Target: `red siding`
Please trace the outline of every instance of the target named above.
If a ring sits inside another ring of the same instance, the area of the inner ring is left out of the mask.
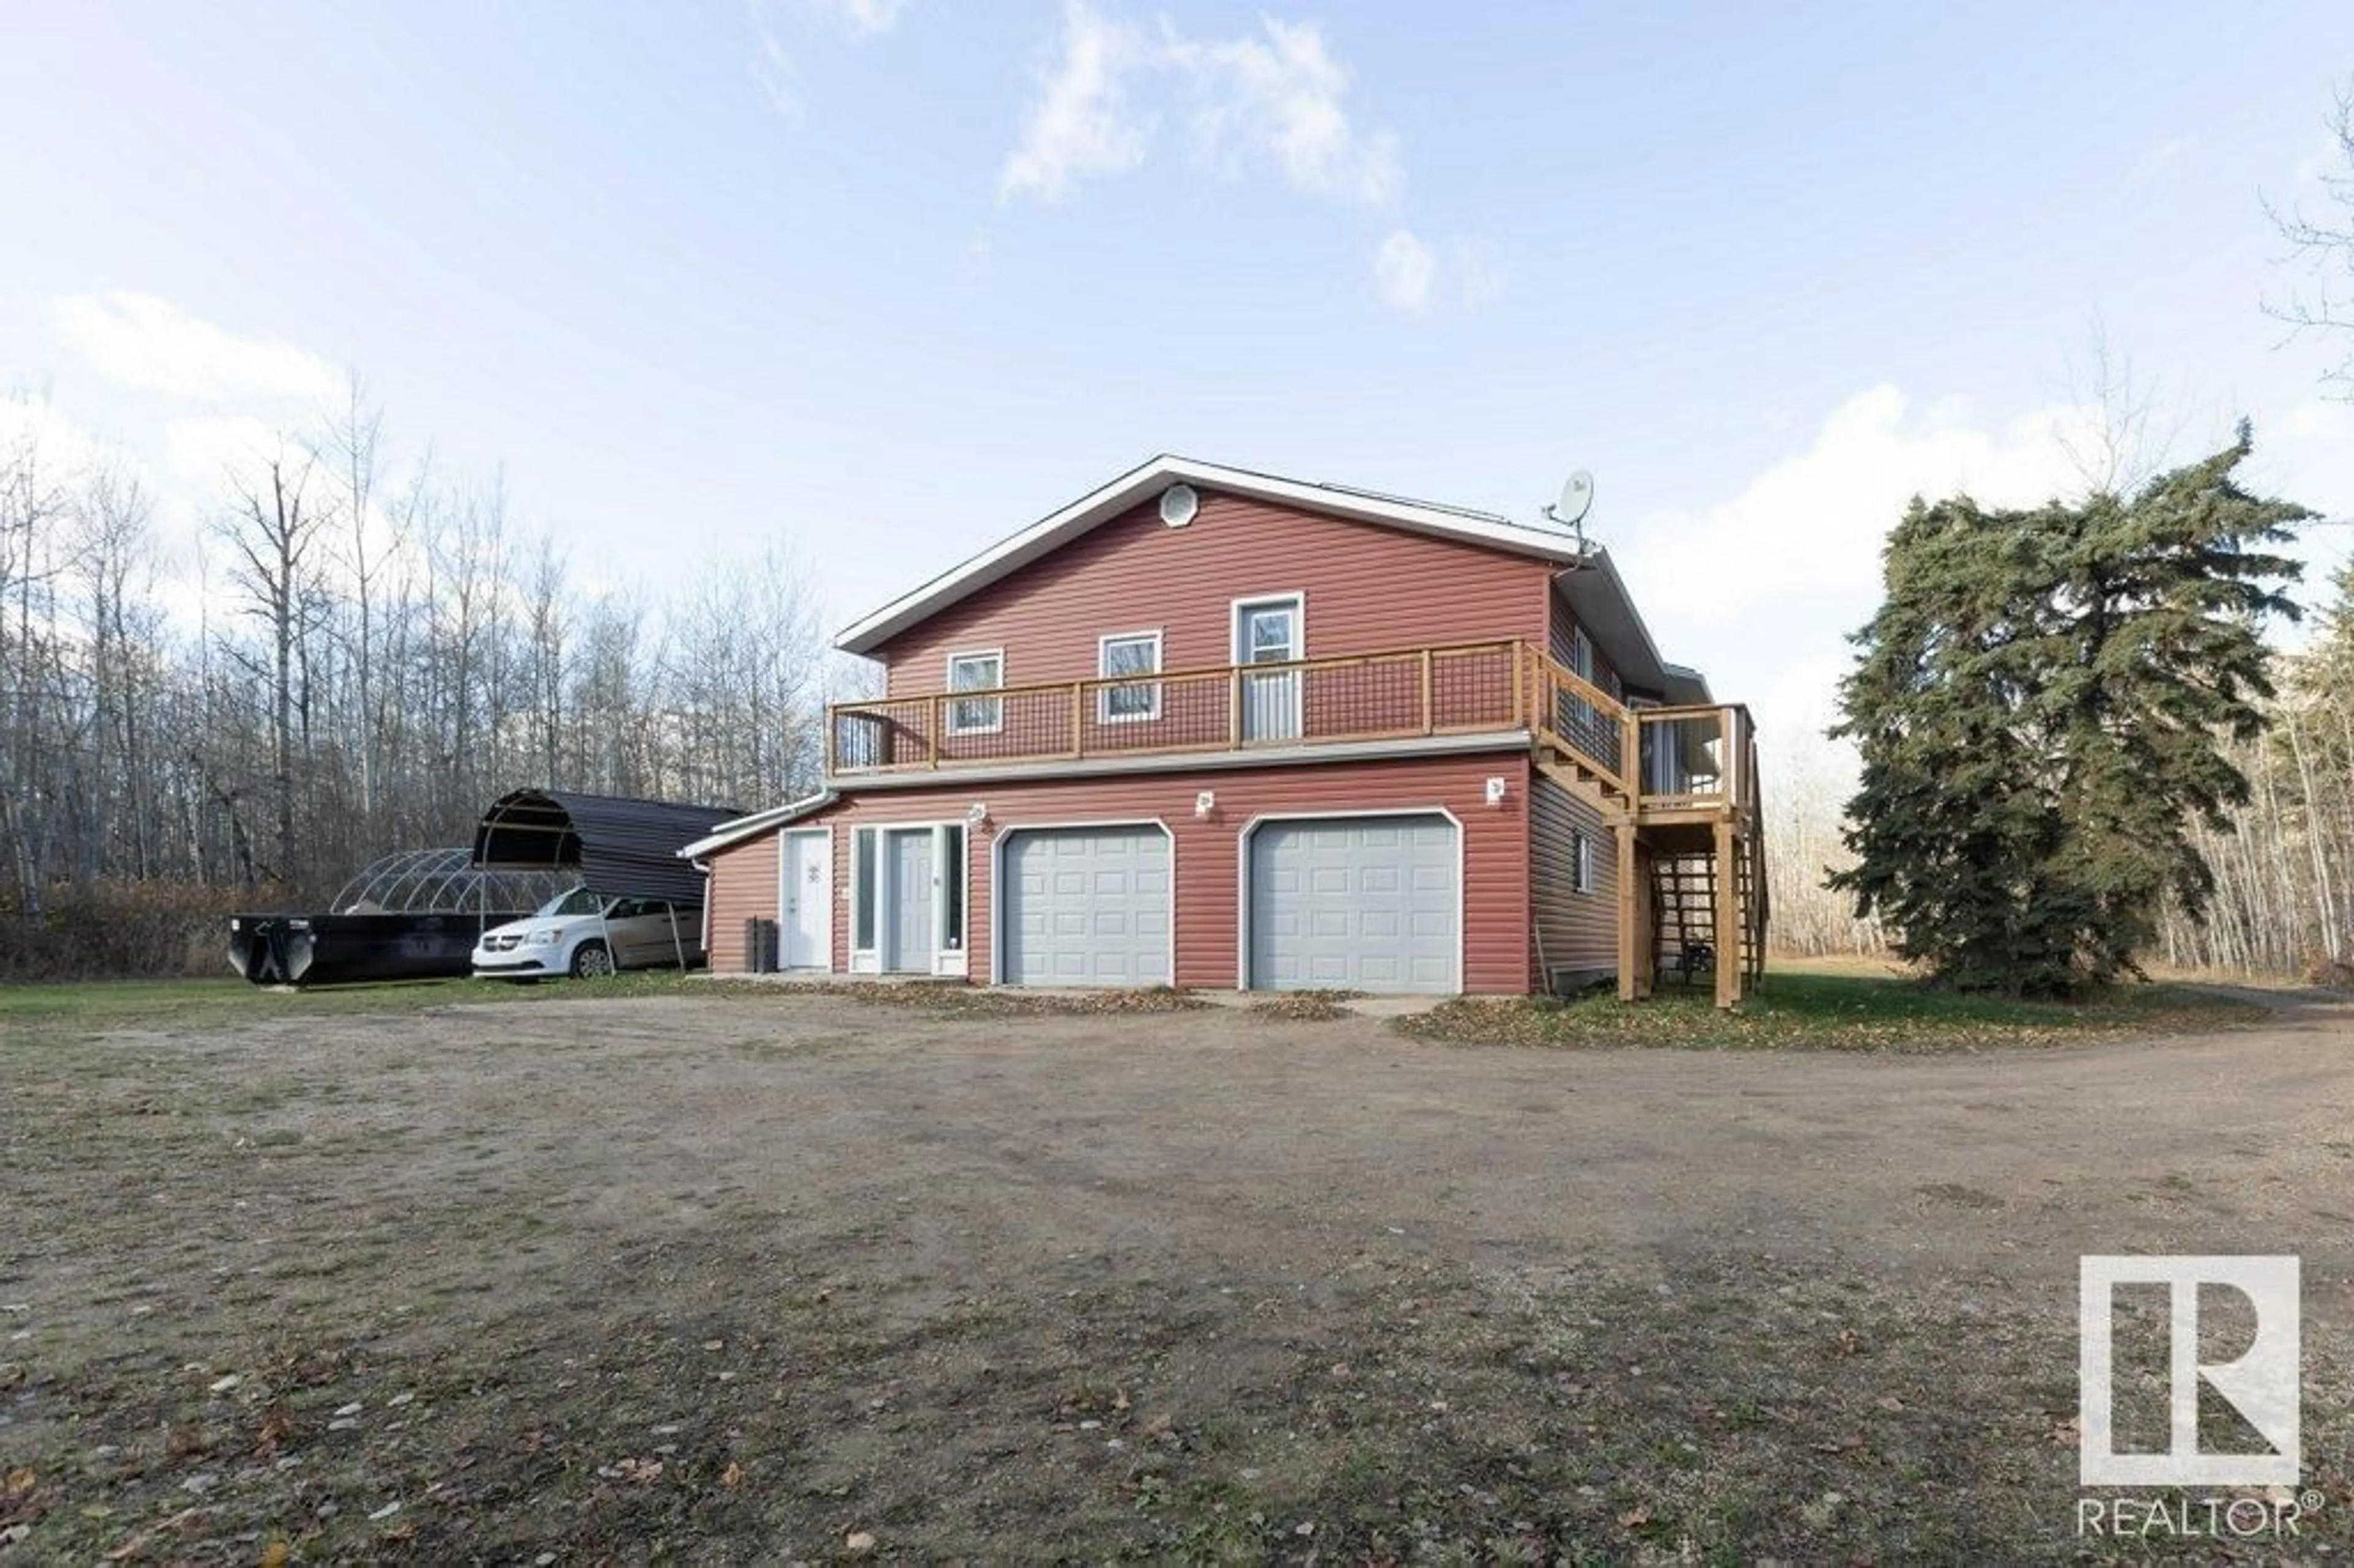
[[[949,653],[1002,647],[1010,686],[1096,677],[1099,637],[1107,633],[1161,630],[1163,669],[1181,672],[1232,662],[1231,606],[1235,599],[1305,593],[1306,656],[1315,658],[1425,645],[1522,639],[1542,646],[1549,627],[1551,566],[1537,558],[1376,524],[1343,521],[1252,499],[1205,492],[1194,522],[1176,530],[1159,522],[1156,497],[902,633],[876,652],[886,662],[889,696],[922,695],[944,691]]]
[[[1531,878],[1534,928],[1545,968],[1590,974],[1617,970],[1618,902],[1617,846],[1616,835],[1595,807],[1540,773],[1532,780]],[[1575,838],[1581,833],[1591,843],[1592,888],[1585,894],[1575,891]]]
[[[971,801],[987,803],[988,827],[970,835],[968,940],[971,980],[985,982],[990,973],[994,899],[989,878],[992,843],[1007,830],[1066,822],[1160,820],[1174,832],[1177,898],[1175,973],[1180,986],[1226,990],[1237,984],[1241,832],[1257,815],[1444,808],[1464,824],[1465,988],[1477,993],[1521,993],[1532,989],[1528,811],[1532,770],[1522,752],[1267,768],[1175,772],[1098,779],[968,784],[946,789],[868,790],[830,807],[822,819],[837,828],[961,819]],[[727,907],[719,888],[762,885],[763,915],[774,912],[777,853],[773,833],[714,857],[714,910]],[[835,968],[847,969],[850,832],[835,832]],[[726,973],[742,969],[740,911],[732,932],[715,929],[714,969]],[[1485,780],[1497,775],[1507,779],[1507,800],[1495,809],[1484,803]],[[1196,794],[1214,791],[1217,807],[1207,821],[1193,816]]]
[[[751,916],[775,920],[779,911],[779,839],[773,832],[732,847],[711,859],[706,904],[710,924],[709,963],[713,973],[742,973],[748,968],[744,945],[744,921]]]
[[[1577,622],[1567,604],[1557,597],[1552,602],[1548,652],[1553,662],[1565,669],[1574,670],[1575,663],[1574,643]],[[1616,698],[1625,699],[1625,686],[1614,664],[1596,644],[1594,649],[1595,683]]]

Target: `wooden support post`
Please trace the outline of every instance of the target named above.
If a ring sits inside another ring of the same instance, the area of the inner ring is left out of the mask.
[[[1075,683],[1071,689],[1070,720],[1071,724],[1071,757],[1076,759],[1084,755],[1085,683]]]
[[[1729,706],[1720,711],[1724,753],[1724,803],[1729,808],[1736,808],[1742,800],[1742,782],[1743,762],[1739,721],[1740,709]]]
[[[1641,773],[1641,723],[1638,710],[1625,706],[1620,713],[1621,735],[1620,761],[1621,779],[1627,794],[1630,812],[1638,818],[1643,790]]]
[[[1637,830],[1630,821],[1617,824],[1617,982],[1618,999],[1623,1002],[1633,1002],[1641,997],[1640,954],[1651,938],[1644,920],[1640,884],[1638,874]]]
[[[1230,699],[1229,749],[1240,750],[1243,740],[1244,691],[1244,673],[1241,666],[1234,666],[1230,672]]]
[[[1426,736],[1433,734],[1435,730],[1434,683],[1434,656],[1431,649],[1426,648],[1421,651],[1419,662],[1422,733]]]
[[[1729,817],[1721,817],[1714,822],[1714,895],[1715,1002],[1719,1009],[1729,1009],[1740,1001],[1742,990],[1741,921],[1738,867],[1734,858],[1738,843],[1734,824]]]
[[[942,699],[936,695],[929,699],[927,738],[928,751],[927,768],[936,768],[938,765],[943,734],[942,722]]]

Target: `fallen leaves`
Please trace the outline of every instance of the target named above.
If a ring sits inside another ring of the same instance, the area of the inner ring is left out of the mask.
[[[640,1485],[649,1485],[660,1479],[664,1473],[665,1466],[662,1460],[654,1458],[624,1457],[609,1466],[599,1466],[597,1473],[601,1478],[621,1480]]]

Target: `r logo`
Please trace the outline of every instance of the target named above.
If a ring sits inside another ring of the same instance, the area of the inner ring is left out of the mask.
[[[2080,1484],[2086,1486],[2179,1487],[2296,1486],[2300,1480],[2300,1267],[2296,1255],[2085,1255],[2080,1259]],[[2160,1284],[2168,1287],[2168,1440],[2164,1452],[2115,1453],[2114,1418],[2114,1290],[2119,1284]],[[2199,1290],[2202,1284],[2228,1287],[2243,1295],[2255,1312],[2255,1333],[2247,1350],[2234,1360],[2202,1365],[2199,1358]],[[2201,1382],[2229,1402],[2274,1451],[2258,1454],[2206,1453],[2200,1449],[2198,1410]]]

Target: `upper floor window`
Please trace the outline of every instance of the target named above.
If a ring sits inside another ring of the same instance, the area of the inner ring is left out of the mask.
[[[1106,635],[1099,640],[1099,675],[1107,679],[1159,674],[1161,665],[1161,633],[1153,631]],[[1151,681],[1138,681],[1098,688],[1098,715],[1105,724],[1155,720],[1160,716],[1160,683]]]
[[[996,691],[1003,686],[1004,660],[1002,649],[949,654],[948,664],[948,683],[950,693]],[[950,734],[995,733],[1002,728],[1002,698],[991,696],[957,698],[949,704],[947,728]]]

